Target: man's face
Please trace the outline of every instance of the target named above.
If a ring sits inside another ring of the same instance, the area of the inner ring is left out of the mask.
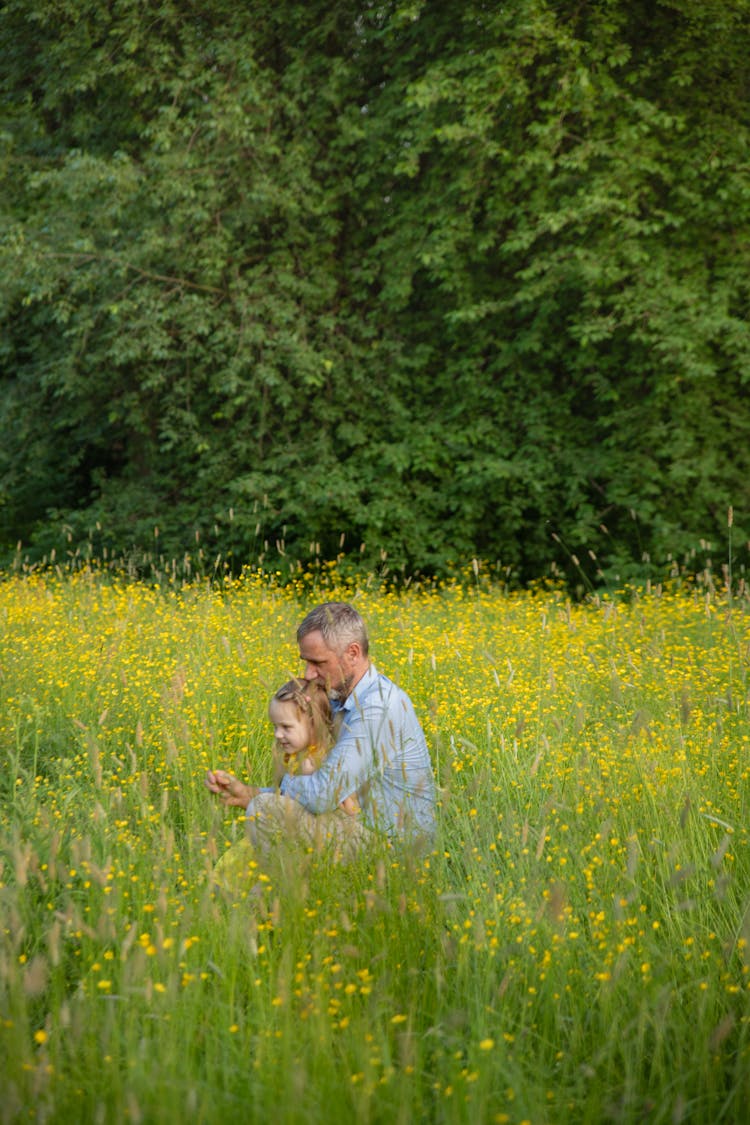
[[[316,630],[304,636],[299,643],[300,658],[304,663],[304,679],[309,682],[315,680],[323,682],[329,694],[337,698],[344,699],[348,693],[352,677],[352,656],[347,650],[340,654],[329,648],[324,640],[321,632]]]

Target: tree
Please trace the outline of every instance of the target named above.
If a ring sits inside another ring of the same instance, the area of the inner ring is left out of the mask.
[[[644,552],[660,563],[719,533],[733,502],[741,536],[748,475],[748,367],[747,1],[647,5],[601,0],[586,5],[528,0],[508,8],[475,1],[456,10],[422,0],[378,4],[161,2],[144,9],[133,0],[112,3],[10,0],[0,14],[3,110],[0,392],[0,538],[10,547],[20,538],[48,550],[62,521],[74,541],[99,523],[112,549],[153,547],[177,555],[199,543],[241,562],[276,554],[334,556],[343,544],[370,567],[385,556],[392,567],[436,573],[473,555],[501,562],[526,579],[584,557],[608,575],[631,573]]]

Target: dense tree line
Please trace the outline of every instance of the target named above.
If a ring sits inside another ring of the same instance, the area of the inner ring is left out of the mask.
[[[434,573],[476,555],[529,580],[557,565],[608,577],[695,556],[712,539],[722,555],[729,505],[735,506],[734,544],[750,533],[750,331],[750,0],[521,0],[453,5],[426,0],[253,0],[6,0],[0,11],[0,433],[0,542],[7,558],[19,540],[41,554],[64,534],[72,545],[94,534],[112,551],[137,547],[176,556],[200,544],[239,565],[259,558],[350,555],[406,571]]]

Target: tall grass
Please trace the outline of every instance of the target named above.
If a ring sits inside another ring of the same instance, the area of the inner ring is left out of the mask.
[[[514,595],[482,582],[391,593],[376,584],[279,587],[261,578],[161,589],[84,568],[68,576],[12,575],[0,584],[0,748],[6,762],[0,781],[0,1120],[60,1122],[306,1121],[411,1122],[742,1122],[750,1100],[750,747],[747,605],[712,586],[625,594],[574,606],[553,589]],[[206,768],[221,764],[256,780],[270,777],[268,695],[298,667],[293,629],[312,596],[353,598],[371,627],[374,661],[409,691],[425,726],[440,786],[440,839],[432,855],[418,859],[382,848],[346,870],[328,868],[303,855],[288,869],[259,874],[262,890],[231,902],[212,893],[210,874],[217,857],[242,832],[241,817],[218,808],[202,785]]]

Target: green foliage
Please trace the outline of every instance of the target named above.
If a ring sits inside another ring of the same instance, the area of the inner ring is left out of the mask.
[[[178,557],[198,542],[239,566],[249,559],[333,557],[343,548],[367,563],[438,574],[471,555],[495,560],[526,580],[585,556],[589,580],[629,576],[647,554],[658,568],[724,533],[728,506],[737,511],[736,543],[747,540],[749,458],[748,228],[747,0],[707,4],[557,4],[527,0],[508,9],[470,2],[458,12],[429,3],[253,4],[163,2],[152,6],[11,0],[1,12],[0,243],[0,545],[50,552],[63,526],[74,544],[99,525],[111,551],[153,548]]]

